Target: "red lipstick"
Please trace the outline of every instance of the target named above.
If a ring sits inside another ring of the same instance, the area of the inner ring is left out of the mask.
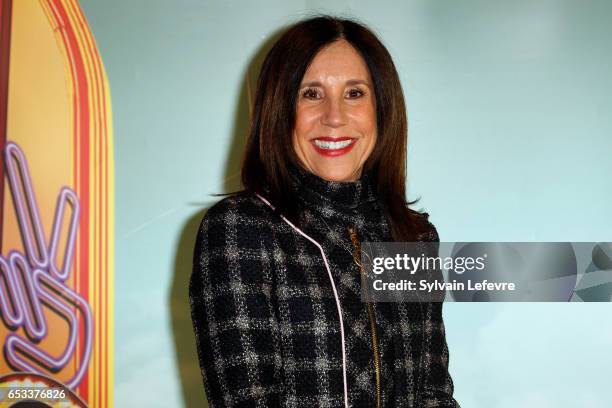
[[[356,143],[357,139],[346,137],[341,137],[335,138],[326,136],[317,138],[310,140],[316,152],[323,156],[330,157],[337,157],[346,154],[353,148]]]

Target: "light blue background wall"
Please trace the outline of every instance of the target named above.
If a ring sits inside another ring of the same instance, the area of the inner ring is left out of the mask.
[[[423,197],[419,205],[428,210],[444,241],[612,241],[612,75],[611,29],[612,1],[595,1],[336,1],[216,2],[192,0],[81,0],[102,54],[111,85],[115,132],[116,186],[116,274],[115,401],[117,407],[203,407],[204,397],[196,359],[187,299],[187,285],[196,228],[205,208],[215,199],[207,195],[237,186],[238,159],[245,130],[249,93],[263,49],[281,26],[312,11],[329,11],[359,17],[378,32],[396,60],[408,104],[410,198]],[[612,333],[612,304],[466,304],[446,303],[444,312],[457,400],[466,408],[547,407],[612,407],[610,380]]]

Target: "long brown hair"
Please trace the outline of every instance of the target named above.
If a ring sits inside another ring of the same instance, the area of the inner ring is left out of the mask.
[[[364,164],[363,172],[367,172],[374,178],[378,196],[383,203],[389,219],[394,239],[400,241],[413,241],[420,230],[417,213],[409,210],[407,206],[415,203],[406,201],[407,119],[403,94],[398,74],[389,52],[373,32],[364,25],[353,20],[322,15],[297,22],[288,28],[275,43],[265,58],[257,82],[249,134],[242,164],[242,182],[246,190],[266,195],[282,214],[295,221],[297,217],[295,197],[290,191],[288,166],[299,166],[300,162],[293,148],[292,135],[295,123],[297,97],[300,84],[309,65],[317,53],[332,42],[343,39],[350,43],[362,56],[369,70],[374,85],[377,115],[377,141],[373,151]]]

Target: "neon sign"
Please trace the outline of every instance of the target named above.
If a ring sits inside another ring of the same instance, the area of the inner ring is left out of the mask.
[[[58,196],[50,239],[46,241],[43,227],[25,155],[16,143],[8,142],[3,153],[7,176],[25,253],[14,250],[0,256],[0,314],[6,327],[13,332],[6,337],[4,351],[8,364],[18,371],[27,371],[41,374],[59,372],[75,357],[76,345],[80,330],[84,328],[84,347],[80,356],[80,363],[75,373],[65,384],[72,389],[80,383],[87,369],[91,353],[93,333],[93,318],[89,304],[66,284],[72,263],[80,210],[78,197],[69,187],[63,187]],[[53,356],[39,347],[39,342],[51,334],[43,311],[45,307],[51,312],[56,314],[68,323],[69,335],[63,352],[58,356]],[[70,215],[61,265],[58,260],[62,225],[66,214]],[[25,337],[15,333],[20,327],[25,331]]]

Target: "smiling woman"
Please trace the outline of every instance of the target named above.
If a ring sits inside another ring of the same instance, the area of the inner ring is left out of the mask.
[[[405,199],[407,126],[405,108],[400,82],[390,55],[378,38],[365,26],[351,20],[321,16],[296,23],[285,31],[265,58],[258,81],[251,124],[242,169],[243,191],[232,194],[213,206],[203,219],[196,240],[190,289],[192,316],[205,389],[211,407],[458,407],[448,369],[448,352],[442,315],[442,303],[384,303],[362,302],[360,290],[364,272],[360,258],[362,241],[440,241],[435,228],[428,220],[428,215],[410,210]]]
[[[307,170],[324,179],[338,181],[356,181],[360,176],[364,163],[371,153],[376,141],[376,103],[372,87],[372,82],[365,62],[355,48],[345,40],[338,40],[320,51],[315,57],[305,73],[299,92],[293,141],[294,148],[301,162]]]

